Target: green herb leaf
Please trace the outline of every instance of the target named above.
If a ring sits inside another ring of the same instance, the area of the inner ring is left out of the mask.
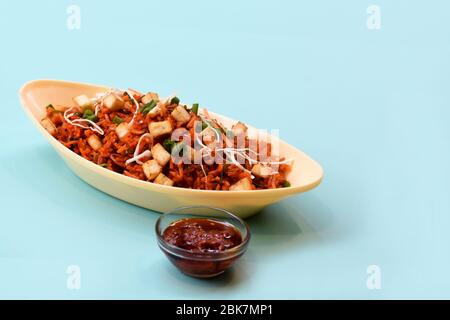
[[[169,139],[166,139],[163,143],[164,148],[170,153],[171,153],[173,148],[175,147],[176,143],[176,142]]]
[[[113,117],[112,122],[116,124],[119,124],[123,122],[124,120],[120,117],[116,115],[116,116]]]
[[[97,122],[98,121],[98,117],[95,114],[91,109],[85,109],[85,111],[83,113],[83,118],[89,120],[93,122]]]
[[[284,183],[283,181],[282,187],[284,188],[291,187],[291,186],[290,182],[286,181]]]
[[[170,102],[170,104],[174,104],[178,105],[180,101],[181,100],[177,97],[173,97]]]
[[[202,122],[202,131],[206,129],[207,127],[208,129],[208,125],[204,122]]]
[[[157,101],[155,100],[151,100],[150,102],[146,104],[142,107],[141,106],[140,112],[145,115],[146,115],[157,105]]]
[[[197,115],[198,114],[199,104],[197,103],[195,103],[192,105],[191,112]]]

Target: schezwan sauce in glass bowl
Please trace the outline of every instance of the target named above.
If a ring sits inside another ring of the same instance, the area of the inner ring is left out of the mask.
[[[248,245],[250,235],[248,227],[242,219],[222,209],[203,207],[184,207],[162,215],[158,220],[156,227],[157,237],[159,246],[173,264],[181,271],[191,276],[204,278],[219,275],[232,266],[236,260],[244,254]]]
[[[186,218],[174,222],[167,227],[163,233],[163,239],[168,243],[179,248],[198,253],[219,253],[235,247],[242,243],[242,237],[240,233],[235,227],[230,224],[217,221],[211,219],[193,218]]]

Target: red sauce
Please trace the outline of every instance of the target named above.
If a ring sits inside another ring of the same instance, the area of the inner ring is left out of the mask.
[[[191,218],[177,221],[168,226],[163,233],[163,239],[168,243],[174,246],[196,253],[213,253],[222,252],[237,246],[242,243],[242,237],[239,231],[233,226],[229,224],[220,222],[210,219]]]
[[[164,251],[173,264],[184,273],[192,276],[205,278],[215,276],[230,268],[234,263],[244,252],[227,256],[224,252],[239,245],[243,242],[242,236],[238,229],[230,224],[219,222],[211,219],[195,218],[189,218],[176,221],[171,224],[163,231],[162,238],[166,243],[189,251],[183,255],[179,255]],[[205,254],[205,258],[201,257]],[[221,255],[222,252],[225,256]]]

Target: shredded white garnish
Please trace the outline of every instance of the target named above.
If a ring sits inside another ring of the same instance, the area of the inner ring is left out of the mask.
[[[240,169],[250,174],[251,175],[251,179],[253,179],[255,178],[252,174],[250,170],[248,170],[239,163],[234,156],[234,155],[238,153],[234,152],[231,152],[233,151],[227,150],[225,147],[224,152],[225,154],[230,161]]]
[[[93,104],[95,107],[95,115],[98,115],[98,113],[100,109],[103,105],[103,102],[104,98],[110,94],[115,93],[121,93],[118,89],[114,89],[112,88],[102,93],[97,93],[95,97],[90,99]]]
[[[148,133],[144,133],[140,138],[135,149],[133,156],[133,158],[131,158],[126,161],[126,165],[128,165],[133,162],[136,162],[141,165],[144,164],[139,160],[145,157],[149,157],[151,156],[151,152],[150,150],[146,150],[144,151],[140,154],[138,154],[140,149],[140,145],[142,141],[145,137],[153,137]]]
[[[151,155],[152,155],[150,150],[145,150],[145,151],[138,155],[133,157],[133,158],[128,159],[125,163],[127,165],[128,165],[134,162],[139,163],[137,164],[141,165],[144,163],[139,160],[145,157],[151,157]]]
[[[293,162],[293,159],[288,159],[281,161],[257,161],[258,156],[263,155],[250,148],[237,148],[229,147],[213,149],[204,144],[202,135],[207,129],[211,129],[214,133],[215,137],[215,142],[219,142],[221,134],[218,129],[211,125],[212,120],[209,115],[207,110],[205,109],[199,112],[198,116],[207,127],[199,133],[201,134],[196,136],[196,142],[201,146],[200,151],[202,155],[202,160],[199,164],[206,179],[206,184],[208,181],[208,176],[203,164],[203,158],[211,156],[213,151],[218,152],[223,152],[227,160],[243,171],[249,173],[252,179],[255,178],[250,170],[246,168],[238,161],[236,157],[240,157],[245,159],[252,165],[260,163],[267,166],[284,164]],[[98,93],[91,101],[95,108],[95,115],[98,115],[99,110],[103,105],[104,98],[110,94],[122,95],[126,92],[135,105],[135,110],[132,118],[127,126],[131,127],[140,108],[139,102],[134,97],[134,90],[129,89],[127,90],[110,89],[103,93]],[[85,129],[90,129],[104,136],[104,131],[94,122],[90,120],[81,118],[70,120],[76,114],[70,111],[75,107],[71,107],[64,112],[64,119],[70,124]],[[147,149],[140,153],[139,152],[142,140],[147,137],[153,137],[148,133],[144,133],[139,139],[132,158],[128,159],[125,163],[128,165],[135,162],[142,166],[143,162],[140,160],[146,157],[150,158],[152,155],[151,151]],[[165,99],[161,99],[152,110],[154,112],[160,110],[160,105],[169,103],[177,94],[172,94]],[[271,175],[277,174],[279,171],[273,170]]]
[[[237,148],[227,147],[225,148],[221,148],[215,149],[216,153],[222,151],[230,162],[235,165],[240,169],[250,174],[252,179],[256,178],[252,175],[251,171],[242,166],[236,158],[236,156],[240,156],[246,159],[251,164],[255,164],[259,163],[267,165],[277,165],[291,162],[294,160],[289,159],[282,161],[265,161],[267,162],[258,161],[247,154],[247,152],[251,153],[255,156],[258,157],[260,154],[253,150],[249,148]],[[200,133],[202,133],[209,128],[211,128],[215,134],[216,138],[216,142],[220,140],[220,136],[217,128],[212,127],[210,121],[206,120],[204,114],[199,115],[200,119],[208,126]],[[205,145],[202,141],[202,139],[197,136],[197,141],[202,147],[201,152],[206,151],[207,156],[211,155],[212,149]],[[202,165],[201,165],[204,175],[207,176],[205,171]],[[274,170],[271,175],[277,174],[279,172]]]
[[[90,120],[81,118],[72,120],[70,119],[75,113],[68,113],[75,107],[71,107],[64,112],[64,118],[69,124],[85,129],[89,129],[98,133],[101,135],[104,135],[104,132],[100,126],[99,126],[94,122]]]

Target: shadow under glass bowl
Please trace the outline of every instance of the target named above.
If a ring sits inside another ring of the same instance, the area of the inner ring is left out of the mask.
[[[157,221],[155,228],[158,245],[174,266],[187,275],[200,278],[207,278],[216,276],[222,273],[228,269],[246,252],[250,238],[250,231],[248,225],[239,217],[225,210],[218,208],[203,206],[189,206],[176,209],[172,211],[162,214]],[[230,225],[240,232],[243,241],[238,245],[232,248],[223,251],[215,252],[193,252],[173,245],[169,243],[163,238],[163,234],[167,227],[173,223],[183,219],[207,219]]]

